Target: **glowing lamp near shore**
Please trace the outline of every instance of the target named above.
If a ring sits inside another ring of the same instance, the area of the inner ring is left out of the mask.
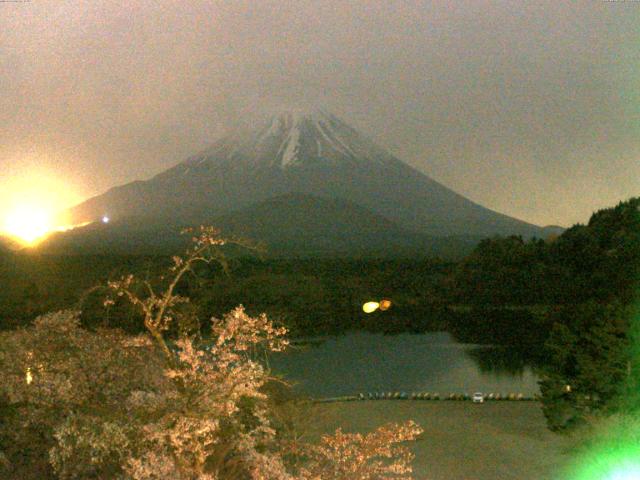
[[[381,305],[377,302],[372,301],[365,303],[362,308],[365,313],[371,313],[377,310],[380,306]]]
[[[377,310],[384,311],[388,310],[391,307],[392,303],[389,299],[384,299],[379,301],[381,302],[372,301],[365,303],[362,308],[365,313],[372,313]]]
[[[385,311],[389,309],[391,307],[392,303],[391,301],[387,299],[384,299],[379,302],[379,308],[381,311]]]

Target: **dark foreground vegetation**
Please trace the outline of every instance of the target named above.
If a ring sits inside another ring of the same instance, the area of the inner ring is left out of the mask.
[[[229,271],[226,275],[220,266],[206,265],[198,267],[195,274],[179,284],[180,293],[189,295],[196,310],[191,313],[199,318],[217,316],[242,303],[252,313],[263,312],[290,328],[293,335],[335,334],[351,329],[369,329],[379,331],[421,331],[441,328],[446,303],[445,280],[453,272],[454,264],[436,260],[352,260],[304,259],[298,260],[266,259],[245,256],[229,260]],[[167,257],[83,256],[12,255],[1,258],[0,318],[3,329],[26,324],[39,314],[81,303],[87,325],[117,326],[130,331],[140,328],[139,312],[122,300],[109,308],[103,307],[106,281],[130,272],[152,280],[170,261]],[[365,315],[362,311],[362,303],[386,297],[393,300],[393,308],[383,314]]]
[[[243,303],[251,316],[264,311],[274,321],[289,328],[292,336],[335,334],[354,329],[388,333],[450,330],[460,341],[517,347],[522,354],[517,358],[540,367],[545,413],[552,429],[564,429],[580,423],[595,411],[615,411],[635,405],[633,381],[638,368],[634,348],[634,307],[640,270],[640,199],[634,199],[595,213],[586,225],[576,225],[555,238],[525,240],[520,237],[484,239],[470,255],[458,262],[433,259],[263,259],[258,255],[230,255],[226,273],[220,265],[201,265],[177,286],[177,292],[193,301],[181,307],[168,335],[206,334],[206,318],[218,317]],[[106,281],[130,272],[140,278],[154,280],[172,261],[165,256],[54,256],[5,252],[0,255],[0,326],[3,330],[29,324],[38,314],[75,306],[82,310],[81,322],[87,328],[116,327],[133,334],[141,332],[141,311],[120,297],[111,305],[104,306]],[[362,312],[362,303],[387,297],[393,301],[392,309],[367,315]]]
[[[293,397],[285,383],[271,375],[265,356],[288,348],[287,329],[274,325],[264,314],[250,317],[242,307],[236,307],[221,318],[210,318],[207,341],[201,341],[183,320],[190,299],[178,291],[178,284],[199,264],[226,263],[219,248],[229,241],[219,238],[213,229],[204,226],[185,255],[172,257],[172,263],[155,282],[130,274],[108,283],[102,305],[111,306],[123,298],[141,312],[139,335],[109,327],[81,325],[80,311],[71,309],[39,316],[28,326],[0,332],[0,478],[27,479],[228,480],[411,479],[413,455],[405,444],[420,436],[422,429],[413,422],[383,425],[364,434],[344,433],[339,429],[310,444],[303,436],[304,424],[298,419],[310,416],[306,402]]]
[[[503,305],[515,310],[528,306],[538,311],[541,322],[527,324],[528,335],[546,343],[540,369],[544,411],[551,429],[562,430],[582,424],[595,415],[619,412],[634,412],[640,404],[638,396],[638,380],[640,376],[638,324],[640,320],[637,304],[640,273],[640,199],[632,199],[615,207],[596,212],[586,225],[575,225],[557,238],[546,241],[536,240],[525,242],[515,237],[482,241],[474,253],[457,266],[453,275],[454,302],[465,299],[475,305]]]

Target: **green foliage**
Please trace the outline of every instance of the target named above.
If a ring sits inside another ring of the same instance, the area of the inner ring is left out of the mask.
[[[453,265],[436,260],[276,259],[263,260],[250,257],[236,257],[229,262],[229,274],[224,274],[217,265],[198,265],[193,275],[185,276],[177,286],[176,292],[191,299],[191,305],[182,305],[178,322],[172,325],[171,337],[176,337],[179,331],[195,333],[207,327],[203,319],[221,315],[242,302],[250,313],[266,312],[274,320],[287,326],[293,336],[337,333],[352,329],[364,329],[382,332],[418,332],[442,327],[445,321],[447,288],[444,283]],[[164,257],[145,257],[103,256],[99,257],[71,256],[46,257],[17,255],[7,259],[0,273],[8,278],[7,289],[0,289],[0,330],[28,324],[38,315],[47,311],[78,306],[82,309],[81,324],[90,329],[109,327],[119,328],[129,333],[142,332],[141,312],[122,298],[116,298],[113,305],[104,306],[106,281],[118,278],[128,271],[156,285],[160,271],[170,263]],[[362,311],[362,303],[385,297],[393,301],[392,309],[367,316]],[[29,299],[25,302],[23,292],[28,292]]]
[[[575,426],[597,412],[603,413],[617,411],[625,400],[625,387],[631,375],[630,365],[631,357],[629,330],[630,309],[620,304],[609,305],[591,302],[583,304],[559,308],[551,315],[555,322],[546,346],[547,361],[542,369],[540,386],[543,400],[543,410],[551,430],[561,430]]]
[[[462,303],[489,305],[554,303],[553,293],[554,289],[548,285],[552,278],[551,270],[548,265],[544,242],[540,240],[525,241],[520,237],[513,236],[505,238],[499,237],[483,240],[469,257],[463,261],[456,270],[453,283],[454,291],[454,299]]]
[[[525,305],[542,304],[574,304],[595,300],[608,303],[617,299],[627,304],[634,299],[640,274],[640,198],[634,198],[617,206],[594,213],[587,225],[577,225],[569,229],[557,238],[547,241],[534,239],[526,242],[520,237],[496,238],[484,240],[457,268],[451,280],[455,301],[463,303],[500,305],[509,304]]]
[[[564,233],[559,239],[553,250],[554,260],[563,263],[571,276],[567,295],[578,300],[593,299],[604,301],[619,299],[625,303],[631,302],[635,298],[637,283],[640,277],[640,198],[635,198],[609,209],[604,209],[593,214],[587,226],[576,226]]]
[[[522,358],[543,365],[541,389],[550,427],[561,430],[581,422],[592,413],[636,408],[640,403],[640,381],[634,374],[640,370],[640,356],[629,350],[639,336],[630,329],[628,305],[636,298],[640,268],[640,197],[595,213],[587,224],[572,227],[555,239],[525,241],[520,237],[484,239],[469,257],[457,264],[435,260],[369,259],[263,259],[234,257],[227,276],[216,266],[200,265],[176,284],[176,294],[192,299],[190,304],[177,305],[168,334],[171,338],[206,333],[207,323],[202,320],[220,316],[242,302],[250,314],[266,312],[273,320],[288,327],[294,336],[340,333],[353,328],[389,333],[449,329],[461,341],[515,346],[532,354]],[[95,287],[130,271],[141,279],[155,279],[170,261],[162,257],[99,256],[53,257],[7,253],[0,257],[0,330],[29,324],[35,316],[53,309],[82,305],[82,325],[92,331],[113,326],[131,334],[143,331],[141,311],[119,297],[111,305],[104,305],[104,290]],[[387,297],[394,303],[391,310],[365,315],[361,308],[364,302]],[[540,347],[546,340],[545,359],[539,359]]]
[[[143,256],[113,256],[103,255],[81,256],[51,256],[21,252],[0,256],[0,331],[27,325],[36,317],[51,311],[72,308],[83,307],[84,301],[95,301],[96,307],[101,304],[105,296],[95,287],[104,285],[109,278],[115,278],[127,272],[132,271],[143,276],[153,276],[155,272],[167,264],[167,258]],[[90,312],[98,315],[89,317],[89,311],[82,321],[89,321],[92,326],[104,325],[103,313],[94,308]]]
[[[449,323],[459,338],[484,337],[486,342],[492,335],[500,344],[530,342],[534,345],[546,342],[541,385],[544,412],[551,429],[564,430],[582,423],[593,414],[607,414],[625,409],[637,409],[640,405],[639,356],[632,350],[640,338],[634,331],[633,314],[630,307],[637,297],[640,275],[640,198],[635,198],[608,209],[594,213],[587,225],[576,225],[554,239],[525,241],[518,237],[488,239],[482,242],[471,255],[458,265],[450,279],[454,301],[477,306],[462,319],[455,319]],[[521,322],[500,320],[512,306],[522,306],[529,310],[544,306],[537,315],[522,316]]]

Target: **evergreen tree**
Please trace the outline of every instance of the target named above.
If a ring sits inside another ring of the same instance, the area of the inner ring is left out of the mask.
[[[580,423],[595,413],[606,413],[618,410],[623,405],[625,388],[630,379],[630,342],[629,329],[630,309],[618,303],[609,305],[592,302],[560,308],[552,313],[555,322],[545,346],[547,359],[541,373],[540,387],[542,395],[543,411],[552,430],[562,430]]]

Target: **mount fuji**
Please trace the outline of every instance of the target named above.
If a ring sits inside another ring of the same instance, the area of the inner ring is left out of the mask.
[[[476,237],[517,234],[529,237],[546,235],[545,229],[488,209],[471,201],[403,162],[337,117],[324,110],[309,111],[288,111],[271,117],[250,128],[241,128],[222,138],[208,148],[146,181],[137,181],[117,187],[77,205],[69,211],[74,223],[93,222],[107,214],[112,220],[188,225],[208,223],[215,219],[232,218],[235,211],[241,219],[243,208],[279,217],[273,209],[283,208],[288,198],[297,205],[308,205],[299,196],[308,196],[316,201],[339,200],[330,205],[349,205],[359,212],[375,217],[378,225],[386,225],[389,232],[436,237],[455,236]],[[313,208],[298,215],[289,215],[292,221],[314,223],[314,219],[304,215],[316,215],[321,209]],[[267,207],[255,207],[265,202]]]

